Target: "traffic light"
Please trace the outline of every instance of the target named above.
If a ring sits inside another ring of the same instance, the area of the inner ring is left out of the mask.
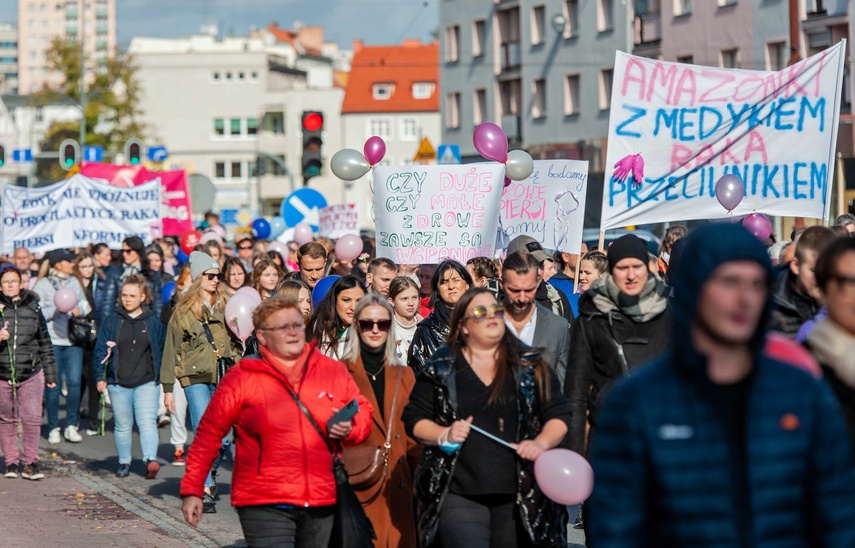
[[[5,164],[5,149],[3,145],[0,145],[0,167],[3,167]]]
[[[140,165],[142,161],[143,151],[143,146],[140,140],[133,138],[126,141],[124,149],[124,155],[127,163],[131,165]]]
[[[64,139],[60,145],[59,152],[59,161],[62,168],[68,171],[80,162],[81,158],[80,146],[74,139]]]
[[[302,115],[302,133],[303,137],[302,166],[302,174],[304,186],[308,184],[310,178],[320,175],[322,164],[322,158],[321,153],[323,125],[324,121],[322,112],[312,111],[304,111]]]

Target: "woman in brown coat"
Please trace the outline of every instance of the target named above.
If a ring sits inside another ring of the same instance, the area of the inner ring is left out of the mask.
[[[387,299],[372,291],[358,302],[354,311],[353,324],[359,337],[351,337],[343,359],[361,392],[374,407],[372,430],[367,440],[358,446],[344,449],[344,458],[354,489],[374,527],[377,537],[374,545],[379,548],[415,548],[417,544],[414,520],[412,469],[418,457],[419,445],[407,436],[401,417],[416,379],[410,368],[396,365],[393,326],[394,311]],[[388,466],[384,466],[387,438],[389,442],[388,453]]]

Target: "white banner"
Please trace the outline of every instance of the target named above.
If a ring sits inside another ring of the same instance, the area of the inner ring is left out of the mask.
[[[101,183],[78,174],[66,180],[45,187],[29,188],[7,185],[3,189],[2,212],[3,221],[2,240],[2,253],[11,254],[17,247],[24,247],[32,252],[47,251],[59,248],[84,247],[93,242],[105,242],[113,249],[120,249],[122,240],[130,236],[139,236],[147,244],[161,235],[161,188],[159,179],[131,188],[120,188]]]
[[[374,174],[375,195],[374,204],[376,231],[377,256],[387,258],[399,264],[436,264],[447,258],[456,260],[464,264],[468,259],[478,256],[493,257],[496,246],[504,171],[504,166],[496,162],[460,165],[376,166]]]
[[[503,192],[501,207],[501,226],[509,241],[521,234],[530,236],[537,240],[544,248],[577,254],[581,251],[588,173],[588,162],[573,160],[535,160],[532,175],[525,180],[511,183]]]
[[[617,52],[615,61],[601,227],[607,229],[631,225],[681,220],[720,218],[727,214],[715,198],[715,183],[724,175],[732,172],[742,180],[746,195],[733,214],[761,213],[819,218],[828,218],[840,105],[845,48],[844,41],[778,72],[727,69],[671,63]],[[640,185],[629,178],[609,176],[617,163],[627,172],[626,159],[639,153],[644,162]]]
[[[319,237],[337,239],[349,234],[360,236],[360,209],[359,204],[339,204],[325,207],[320,210],[319,217],[319,229],[318,233]]]

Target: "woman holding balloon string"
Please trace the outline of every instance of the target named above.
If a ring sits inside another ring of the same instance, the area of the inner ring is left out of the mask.
[[[504,311],[488,288],[474,288],[465,292],[451,314],[449,341],[426,362],[413,390],[403,416],[408,433],[426,446],[414,478],[418,509],[419,538],[424,546],[436,540],[445,548],[470,547],[566,546],[567,515],[565,506],[549,500],[534,481],[533,461],[560,443],[568,430],[571,406],[561,393],[558,380],[541,357],[539,349],[528,348],[506,330],[503,318]],[[500,440],[499,444],[480,433],[471,434],[474,426]]]
[[[258,292],[263,300],[273,296],[277,285],[282,280],[284,273],[271,259],[267,258],[262,260],[253,266],[251,286]]]

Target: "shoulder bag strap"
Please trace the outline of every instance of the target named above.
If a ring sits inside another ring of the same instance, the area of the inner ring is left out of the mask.
[[[385,479],[388,471],[389,457],[391,446],[391,439],[398,397],[400,390],[400,386],[402,382],[402,366],[397,366],[398,372],[390,411],[390,415],[386,418],[387,422],[387,427],[386,438],[384,446],[384,469],[383,478]]]
[[[321,437],[327,446],[330,452],[334,457],[336,454],[335,449],[324,434],[322,430],[296,393],[289,387],[283,383],[283,385],[303,413],[307,418],[313,427]]]
[[[201,321],[206,337],[213,348],[214,353],[216,358],[219,359],[220,355],[211,331],[207,322],[205,321]]]

